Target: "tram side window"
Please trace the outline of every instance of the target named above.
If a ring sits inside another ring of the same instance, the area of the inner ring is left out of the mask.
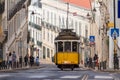
[[[69,51],[70,53],[71,49],[71,42],[65,42],[65,51]]]
[[[76,53],[77,49],[77,42],[73,42],[72,45],[72,51],[75,51]]]
[[[55,51],[57,54],[57,43],[55,43]]]
[[[58,42],[58,52],[63,52],[63,42]]]

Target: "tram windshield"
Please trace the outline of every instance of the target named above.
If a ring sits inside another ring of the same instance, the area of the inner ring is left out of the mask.
[[[76,53],[77,49],[77,42],[73,42],[72,45],[72,51],[75,51]]]
[[[58,52],[64,52],[62,51],[72,52],[70,51],[77,52],[78,50],[78,43],[76,42],[64,42],[60,41],[62,42],[58,42]],[[57,45],[56,46],[57,48]]]
[[[63,42],[58,42],[58,52],[63,52]]]
[[[70,52],[71,50],[71,42],[65,42],[65,51],[66,51]]]

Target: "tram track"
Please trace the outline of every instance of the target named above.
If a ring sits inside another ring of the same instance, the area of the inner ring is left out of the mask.
[[[88,74],[84,74],[81,80],[88,80]]]

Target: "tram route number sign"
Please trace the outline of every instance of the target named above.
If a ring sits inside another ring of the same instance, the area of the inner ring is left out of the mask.
[[[95,42],[95,36],[90,36],[89,39],[90,42]]]

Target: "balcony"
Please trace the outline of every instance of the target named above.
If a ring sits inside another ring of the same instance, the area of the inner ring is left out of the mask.
[[[37,40],[37,45],[41,47],[42,46],[42,42],[38,41]]]
[[[23,9],[23,5],[26,0],[22,0],[18,2],[12,10],[10,10],[10,13],[8,15],[8,20],[9,20],[20,10],[21,10],[22,7]],[[8,5],[8,7],[9,7],[9,6]]]
[[[29,25],[32,25],[30,26],[38,30],[41,30],[41,26],[36,24],[32,22],[29,22]]]
[[[34,42],[34,38],[31,38],[31,42],[35,43]]]
[[[8,37],[8,31],[6,31],[8,30],[4,31],[5,37],[3,42],[6,42]]]
[[[4,11],[5,7],[5,2],[0,2],[0,13],[1,15]]]
[[[31,0],[28,0],[27,5],[28,7],[31,3]]]

